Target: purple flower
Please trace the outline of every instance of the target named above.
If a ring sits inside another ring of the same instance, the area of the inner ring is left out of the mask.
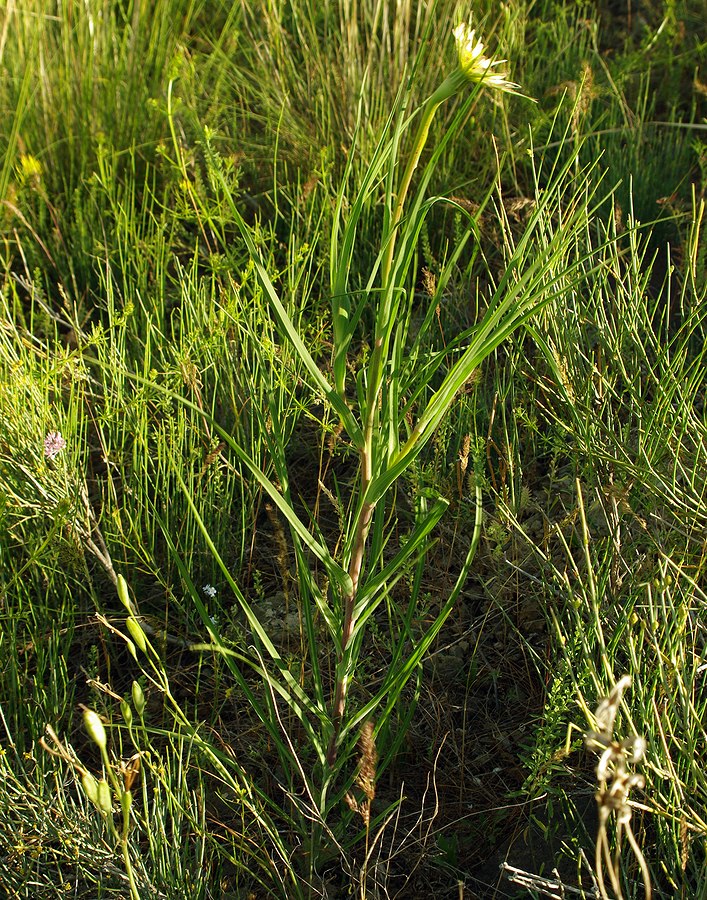
[[[67,443],[59,431],[51,431],[46,436],[44,443],[44,453],[46,458],[52,460],[61,452],[65,449]]]

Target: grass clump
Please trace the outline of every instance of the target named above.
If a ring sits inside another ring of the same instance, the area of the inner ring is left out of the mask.
[[[692,897],[704,893],[703,683],[705,473],[703,163],[698,3],[642,3],[621,17],[606,4],[550,2],[474,5],[472,24],[457,3],[348,3],[51,2],[8,3],[0,28],[2,280],[0,284],[0,772],[0,884],[12,897],[381,897],[538,895]]]

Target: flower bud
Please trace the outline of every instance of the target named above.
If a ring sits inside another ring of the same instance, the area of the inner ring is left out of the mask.
[[[136,681],[132,681],[132,697],[133,703],[138,715],[142,719],[146,703],[144,695],[141,685]]]
[[[127,627],[130,634],[137,645],[143,653],[146,652],[146,641],[145,634],[137,619],[131,615],[127,620]]]
[[[106,752],[107,742],[105,728],[100,718],[93,710],[87,709],[84,713],[83,717],[84,725],[89,736],[97,745],[102,752]]]
[[[125,579],[122,575],[118,575],[117,580],[117,590],[120,601],[129,612],[132,613],[132,605],[129,596],[128,588]]]
[[[112,803],[111,791],[107,781],[105,779],[101,779],[97,784],[97,805],[100,811],[107,816],[112,814],[113,810]]]
[[[91,773],[86,772],[81,776],[81,781],[84,792],[89,801],[98,807],[98,788],[97,781]]]
[[[132,724],[133,718],[132,710],[127,700],[123,699],[120,705],[121,713],[126,724],[130,728]]]

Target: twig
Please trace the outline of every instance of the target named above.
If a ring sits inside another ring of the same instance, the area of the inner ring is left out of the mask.
[[[555,868],[552,872],[553,878],[546,878],[537,874],[529,873],[503,862],[500,867],[503,873],[511,883],[517,884],[530,890],[539,891],[554,900],[564,900],[569,895],[576,895],[587,898],[594,898],[600,900],[601,894],[594,888],[589,893],[586,889],[564,884]]]

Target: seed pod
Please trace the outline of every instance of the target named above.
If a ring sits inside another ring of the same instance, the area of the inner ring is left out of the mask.
[[[125,638],[128,651],[133,658],[137,661],[137,653],[135,645],[133,641],[128,638]]]
[[[132,802],[132,793],[129,789],[122,792],[120,799],[122,811],[124,816],[128,816]]]
[[[98,807],[98,788],[97,781],[91,773],[86,772],[81,776],[81,781],[84,792],[89,801]]]
[[[127,584],[123,576],[118,574],[117,583],[117,590],[120,601],[128,611],[131,615],[133,611],[129,595]]]
[[[136,618],[130,615],[127,620],[127,627],[130,634],[137,645],[141,649],[143,653],[146,652],[146,639],[145,634],[140,624]]]
[[[136,681],[132,681],[132,696],[133,704],[138,714],[142,719],[146,703],[144,695],[141,685]]]
[[[110,787],[105,779],[101,779],[97,784],[97,805],[100,811],[107,816],[112,814],[113,810],[111,792]]]
[[[102,752],[105,752],[107,745],[107,739],[105,729],[99,716],[93,710],[87,709],[84,713],[83,717],[84,725],[89,736],[97,745]]]
[[[123,699],[120,705],[121,713],[126,724],[130,728],[132,724],[133,718],[132,710],[127,700]]]

